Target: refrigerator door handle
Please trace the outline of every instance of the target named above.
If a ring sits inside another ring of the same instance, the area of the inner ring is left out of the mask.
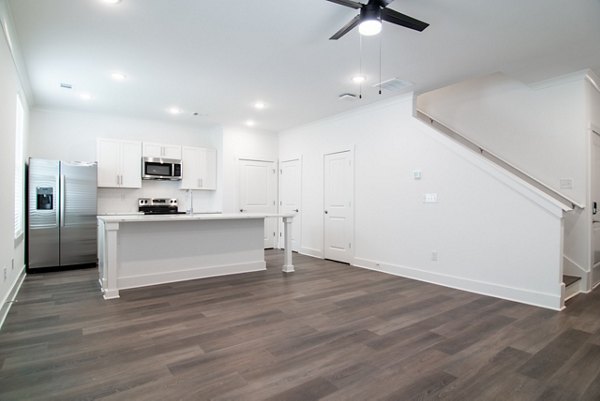
[[[65,175],[61,173],[60,180],[60,218],[60,226],[63,227],[65,226],[65,191],[66,193]]]

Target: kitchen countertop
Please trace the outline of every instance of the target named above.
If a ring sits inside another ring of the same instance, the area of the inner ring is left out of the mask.
[[[144,222],[175,221],[218,220],[222,220],[259,219],[269,217],[290,218],[295,216],[295,214],[260,213],[214,213],[210,214],[204,213],[198,213],[196,214],[176,214],[154,215],[133,214],[119,215],[98,215],[97,218],[107,223]]]

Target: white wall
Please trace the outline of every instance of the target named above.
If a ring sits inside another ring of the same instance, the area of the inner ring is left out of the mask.
[[[220,128],[198,128],[179,124],[98,114],[38,109],[32,109],[30,134],[31,144],[29,151],[29,157],[63,160],[96,161],[96,138],[109,138],[135,140],[181,145],[211,147],[217,149],[218,165],[222,163],[222,136]],[[179,189],[180,182],[143,181],[141,189],[119,189],[99,188],[98,193],[98,213],[132,212],[137,210],[137,199],[141,197],[174,197],[180,199],[180,209],[185,210],[188,198],[186,192]],[[221,171],[218,171],[218,191],[194,191],[194,212],[222,211]]]
[[[278,138],[277,134],[272,132],[248,127],[226,126],[223,129],[223,212],[237,212],[239,209],[239,180],[238,159],[243,158],[248,159],[274,161],[278,161]]]
[[[585,157],[587,146],[585,132],[586,124],[583,74],[579,74],[542,83],[533,88],[499,73],[466,81],[420,95],[417,100],[417,108],[448,127],[504,159],[559,192],[581,204],[586,204],[587,186]],[[573,178],[573,189],[561,189],[559,183],[561,178]]]
[[[8,304],[6,304],[9,293],[18,281],[20,274],[24,272],[24,240],[23,236],[15,240],[14,235],[15,196],[14,189],[16,114],[16,99],[17,93],[23,94],[23,90],[5,35],[0,31],[0,170],[3,174],[0,174],[0,212],[0,325]],[[4,23],[6,12],[4,3],[0,1],[0,17]],[[28,110],[27,103],[25,103],[25,136],[27,132]],[[3,272],[6,267],[7,275],[5,280]],[[15,44],[16,36],[12,35]],[[22,100],[27,101],[23,95]],[[26,142],[24,148],[28,147]]]
[[[355,195],[354,264],[436,283],[558,309],[560,303],[561,213],[556,206],[549,206],[546,199],[515,183],[505,172],[418,121],[412,117],[412,97],[406,97],[364,108],[305,126],[282,132],[279,139],[280,159],[302,154],[303,160],[302,227],[301,252],[318,255],[323,251],[323,155],[328,152],[353,148],[355,152]],[[439,204],[423,204],[424,193],[438,193]],[[413,180],[412,170],[422,170],[423,179]],[[431,252],[438,251],[439,261],[431,262]]]

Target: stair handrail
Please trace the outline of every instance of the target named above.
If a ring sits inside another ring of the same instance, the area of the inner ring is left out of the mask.
[[[459,142],[471,149],[479,153],[484,157],[493,162],[497,165],[507,170],[564,205],[568,206],[572,209],[578,208],[583,210],[585,206],[562,194],[535,178],[501,157],[479,145],[470,139],[458,133],[421,110],[416,109],[416,117],[420,120],[428,124],[438,131]]]

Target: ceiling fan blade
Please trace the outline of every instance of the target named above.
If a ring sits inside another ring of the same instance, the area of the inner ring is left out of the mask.
[[[351,8],[358,9],[362,8],[363,5],[360,3],[355,2],[350,0],[325,0],[327,1]]]
[[[350,31],[358,25],[360,21],[360,15],[357,15],[348,23],[337,32],[329,39],[332,40],[336,40],[340,38]]]
[[[402,26],[421,32],[422,31],[429,26],[429,24],[406,15],[390,9],[386,8],[381,10],[381,16],[382,20]]]
[[[385,8],[386,7],[393,1],[395,0],[377,0],[377,2],[378,2],[380,6]]]

